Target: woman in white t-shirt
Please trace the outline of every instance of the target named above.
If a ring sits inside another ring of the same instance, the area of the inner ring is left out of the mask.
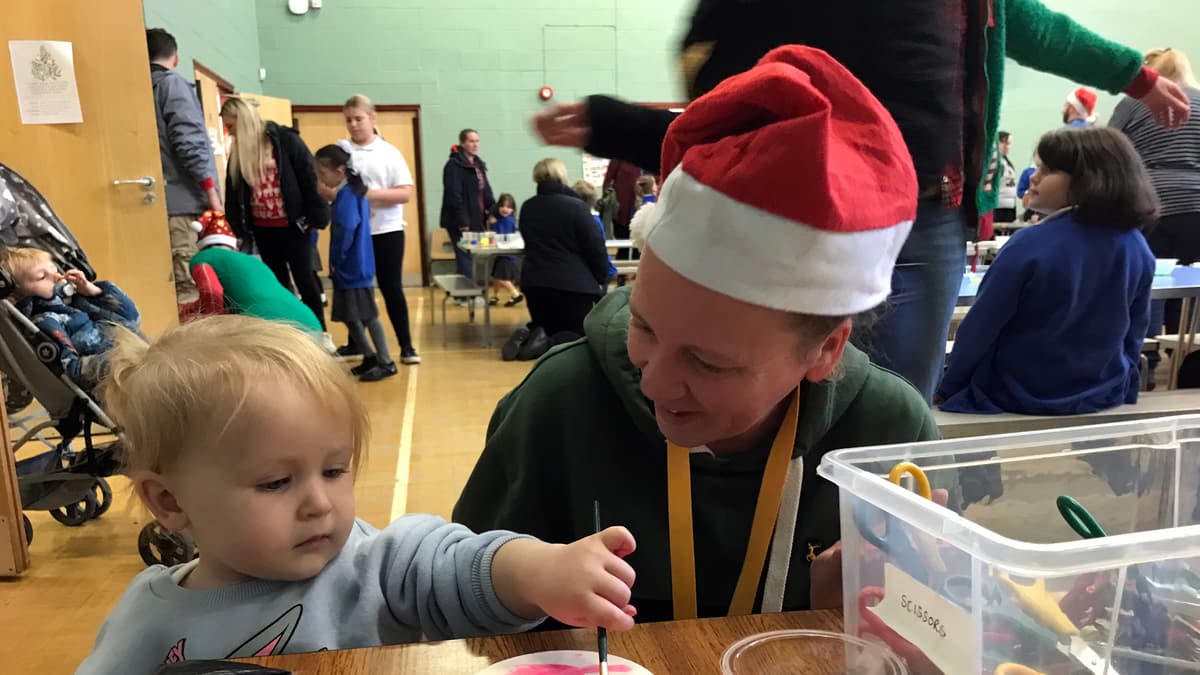
[[[351,166],[363,179],[368,189],[366,197],[372,207],[371,228],[377,282],[401,348],[401,362],[409,366],[421,362],[412,342],[407,303],[404,295],[402,274],[405,245],[405,222],[403,216],[403,205],[411,199],[414,182],[405,158],[397,148],[378,135],[376,128],[376,111],[370,99],[362,95],[354,95],[347,100],[343,109],[349,140],[347,147],[351,154]],[[350,356],[356,352],[358,345],[349,344],[338,352]]]

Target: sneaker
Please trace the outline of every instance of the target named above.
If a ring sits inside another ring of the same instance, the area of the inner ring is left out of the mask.
[[[362,382],[376,382],[393,376],[398,372],[394,363],[393,363],[385,366],[378,364],[360,374],[358,379]]]
[[[421,363],[421,357],[413,350],[408,350],[403,352],[402,352],[400,360],[403,365],[416,365]]]
[[[361,349],[353,345],[347,344],[337,348],[336,353],[337,357],[355,357],[362,356]]]
[[[499,300],[498,296],[493,296],[488,299],[488,304],[491,306],[495,306],[499,304]]]
[[[525,299],[523,294],[517,294],[509,300],[505,302],[505,307],[512,307],[522,303]]]
[[[359,376],[375,368],[379,365],[376,357],[372,356],[364,358],[361,364],[351,369],[351,375]]]
[[[338,351],[329,333],[323,333],[321,344],[322,348],[329,354],[336,354]]]

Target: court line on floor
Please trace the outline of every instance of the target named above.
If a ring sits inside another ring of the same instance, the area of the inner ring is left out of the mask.
[[[406,513],[412,449],[412,441],[420,366],[408,367],[408,377],[402,421],[401,434],[397,460],[391,512],[389,522],[393,522]],[[421,344],[420,339],[423,328],[423,314],[425,307],[425,298],[422,296],[417,298],[413,321],[412,339],[415,346]]]

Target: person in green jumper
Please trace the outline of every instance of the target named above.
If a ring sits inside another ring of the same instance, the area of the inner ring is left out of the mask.
[[[667,132],[662,159],[665,181],[657,204],[634,223],[645,232],[637,284],[609,293],[586,318],[584,339],[555,349],[538,362],[524,382],[500,401],[489,426],[485,448],[453,511],[454,520],[476,528],[509,528],[561,543],[593,530],[592,501],[599,500],[605,523],[624,524],[638,537],[638,549],[627,558],[638,574],[633,592],[638,621],[799,609],[841,603],[838,489],[815,474],[822,455],[837,448],[937,439],[939,432],[919,391],[848,343],[855,315],[874,309],[888,297],[893,265],[915,217],[917,180],[903,140],[891,117],[855,77],[823,51],[793,45],[772,51],[753,70],[734,76],[688,106]]]
[[[1187,98],[1179,86],[1143,65],[1142,52],[1106,39],[1038,0],[860,0],[853,2],[799,2],[795,0],[698,0],[681,46],[680,65],[689,96],[698,96],[733,74],[744,71],[775,46],[800,43],[825,50],[857,76],[893,116],[905,137],[920,186],[917,218],[894,272],[893,297],[871,336],[862,342],[873,358],[907,378],[931,400],[943,370],[948,329],[962,279],[966,234],[999,200],[990,169],[995,158],[1007,56],[1021,65],[1116,94],[1123,92],[1147,105],[1159,123],[1170,128],[1182,126],[1189,114]],[[661,141],[675,113],[643,107],[604,96],[591,96],[583,101],[550,107],[535,117],[535,130],[547,144],[581,147],[595,156],[628,161],[652,173],[657,172]],[[1130,8],[1129,15],[1152,26],[1162,20]]]
[[[273,272],[259,258],[237,251],[238,242],[223,214],[207,210],[195,224],[199,228],[198,252],[190,261],[191,274],[200,292],[200,299],[184,308],[181,319],[198,314],[239,314],[288,323],[324,342],[328,342],[319,322],[311,310],[278,281]]]

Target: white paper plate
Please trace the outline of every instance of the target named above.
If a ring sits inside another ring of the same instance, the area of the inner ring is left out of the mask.
[[[478,672],[477,675],[595,675],[599,673],[598,656],[595,651],[559,650],[532,653],[504,660]],[[608,672],[613,675],[652,675],[647,669],[626,659],[610,654],[608,658]]]

